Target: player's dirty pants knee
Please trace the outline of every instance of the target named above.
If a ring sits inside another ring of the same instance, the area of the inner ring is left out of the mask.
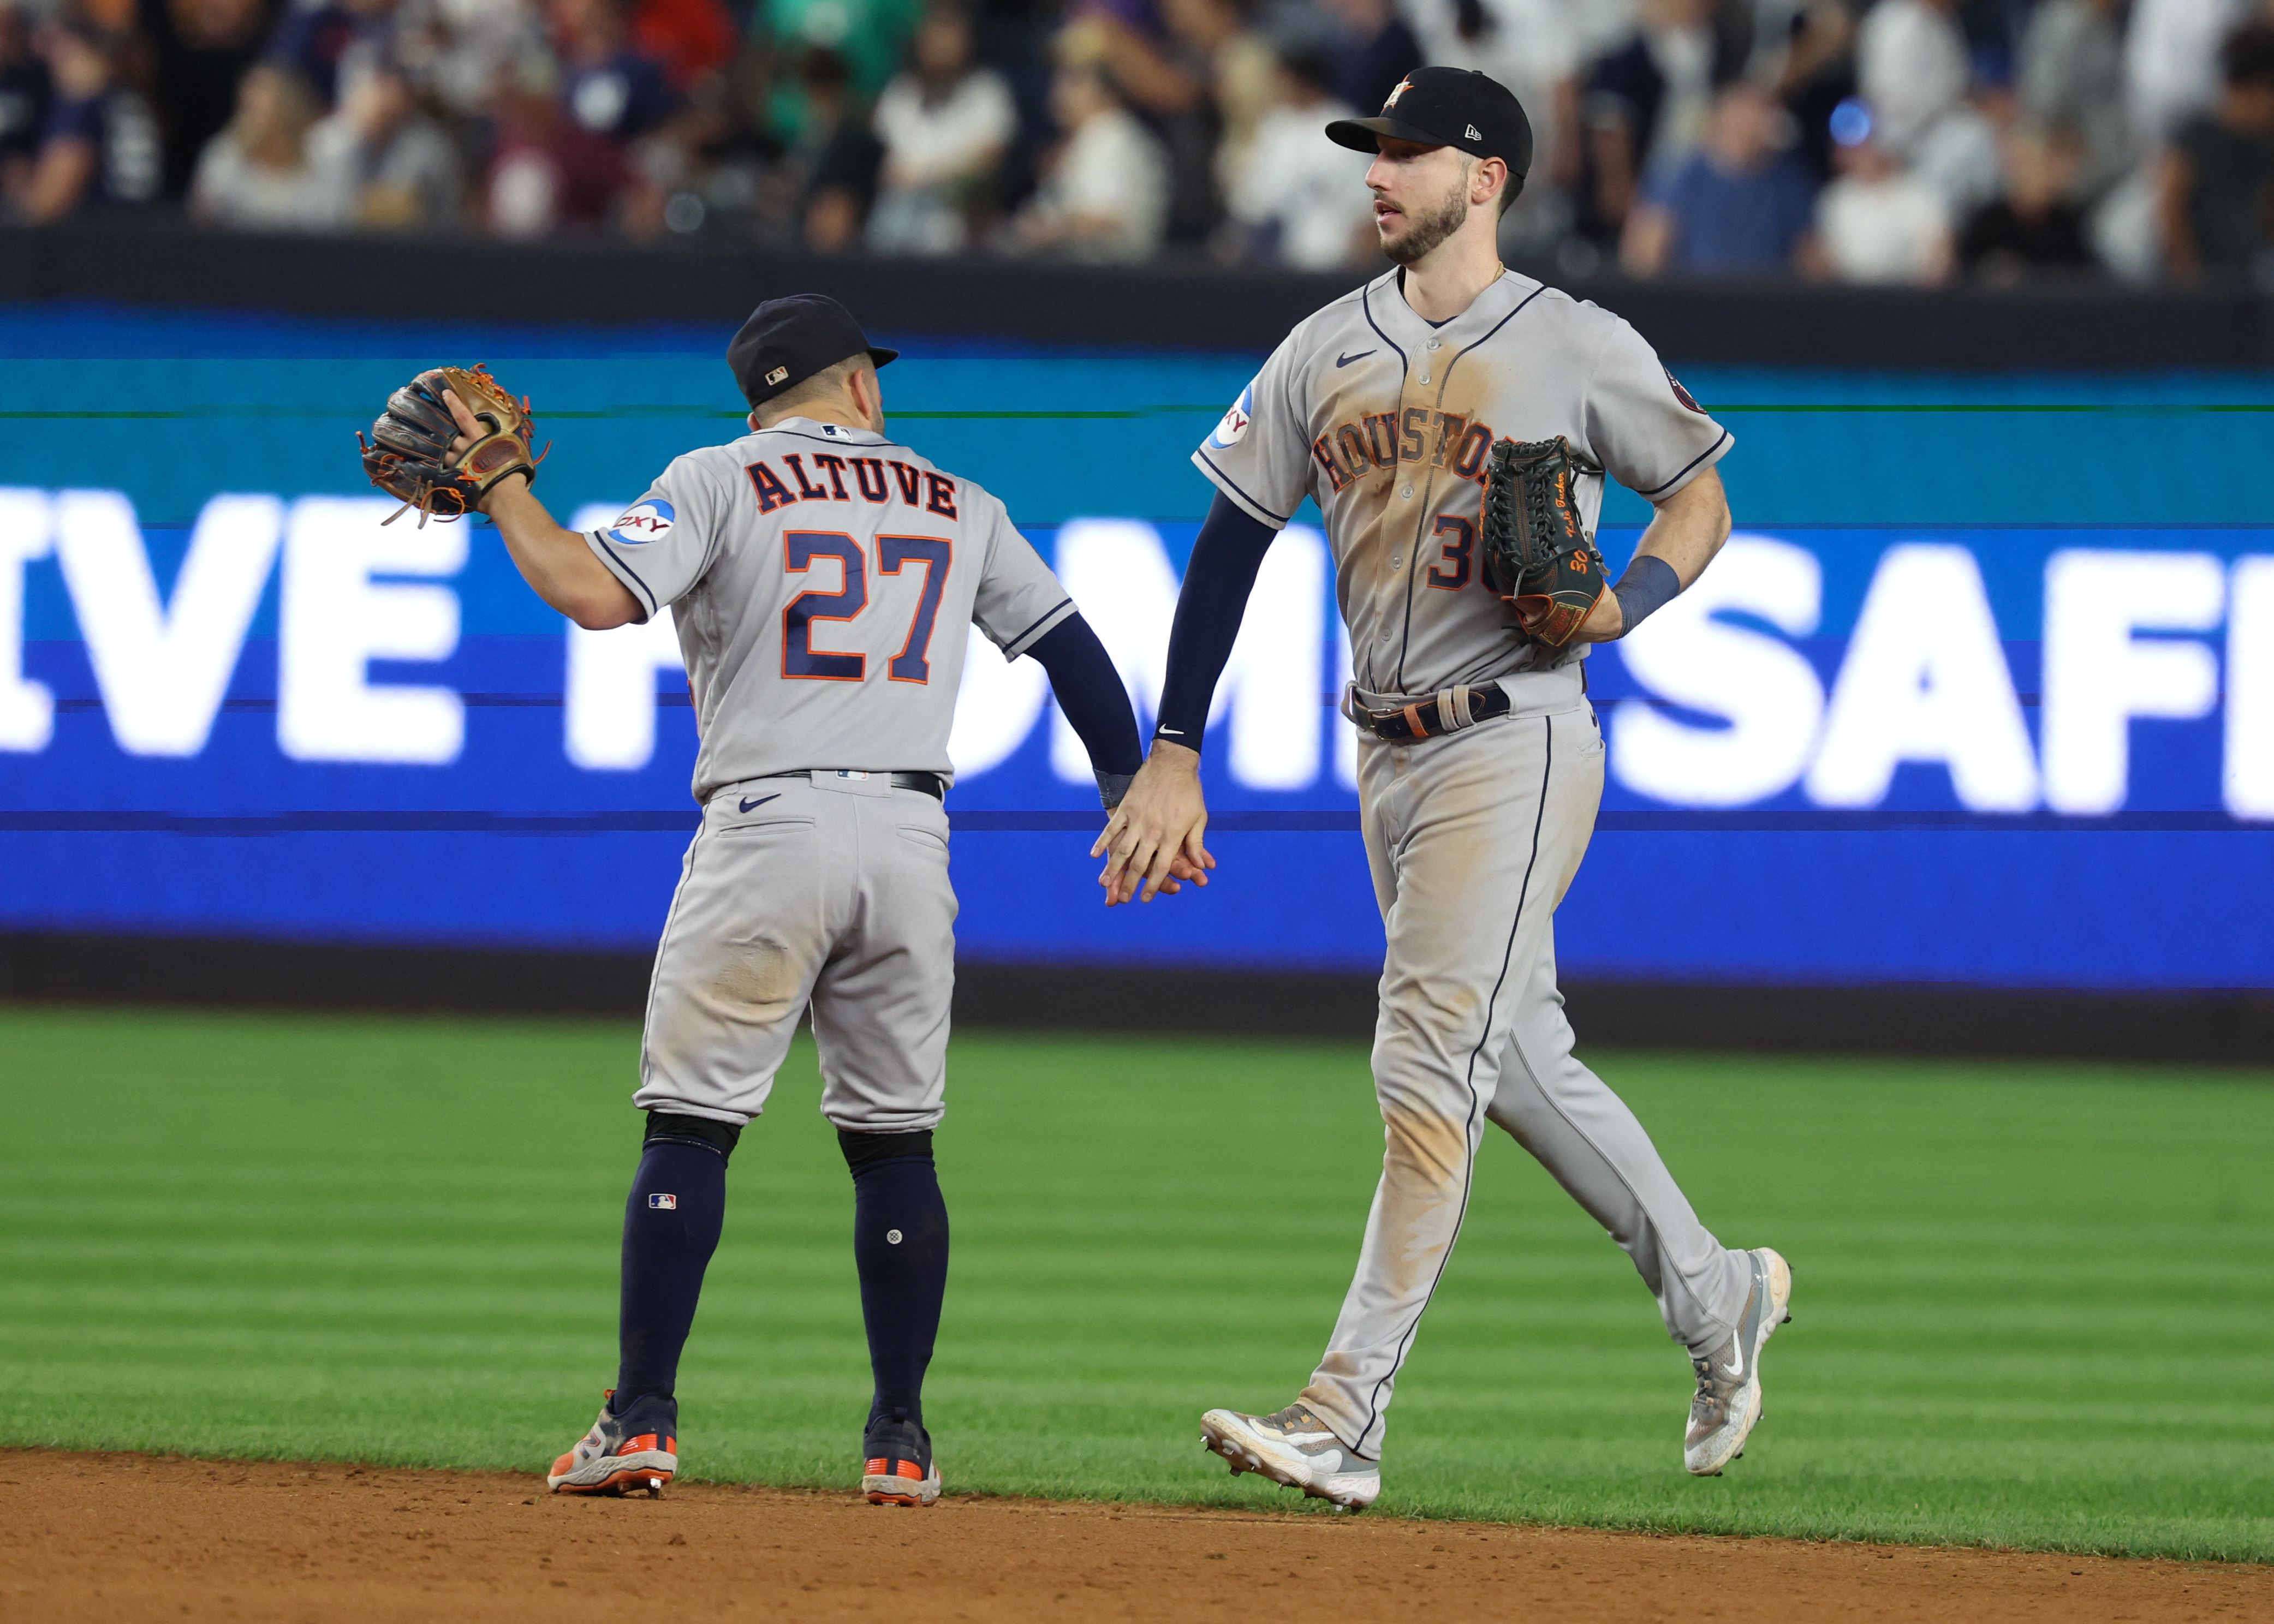
[[[1360,771],[1367,848],[1388,936],[1374,1064],[1385,1125],[1385,1159],[1352,1287],[1305,1400],[1362,1455],[1377,1455],[1395,1378],[1461,1227],[1479,1139],[1487,1118],[1524,1122],[1527,1143],[1562,1183],[1657,1273],[1652,1284],[1682,1322],[1728,1312],[1726,1255],[1699,1225],[1630,1113],[1575,1060],[1555,988],[1551,918],[1584,854],[1602,786],[1602,745],[1582,700],[1552,714],[1523,714],[1413,747],[1362,744]],[[1553,1092],[1539,1087],[1540,1056],[1561,1056]],[[1509,1112],[1495,1109],[1502,1087],[1513,1090]]]

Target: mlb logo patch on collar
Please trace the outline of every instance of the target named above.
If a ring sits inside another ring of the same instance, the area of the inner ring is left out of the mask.
[[[678,1204],[676,1195],[669,1193],[651,1193],[648,1198],[648,1205],[651,1209],[666,1210],[676,1210]]]

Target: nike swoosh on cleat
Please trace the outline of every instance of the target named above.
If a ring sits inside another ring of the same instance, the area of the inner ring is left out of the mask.
[[[1353,354],[1339,355],[1335,365],[1339,369],[1375,352],[1372,348],[1367,350]]]
[[[779,793],[753,800],[746,799],[740,801],[739,812],[746,814],[774,799],[779,798]]]

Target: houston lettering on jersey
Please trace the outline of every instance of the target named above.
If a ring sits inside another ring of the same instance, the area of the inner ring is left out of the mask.
[[[830,453],[792,453],[777,459],[788,469],[794,488],[764,459],[753,461],[746,469],[764,515],[804,501],[890,503],[896,491],[903,505],[952,519],[959,516],[953,477],[899,462],[868,456],[847,457]],[[845,476],[850,471],[853,483],[848,486]],[[806,466],[809,459],[814,466],[810,474]]]
[[[1374,473],[1395,471],[1400,465],[1423,464],[1452,471],[1457,477],[1483,483],[1483,471],[1495,435],[1489,425],[1458,414],[1412,406],[1401,411],[1376,413],[1339,425],[1311,442],[1310,454],[1328,476],[1334,492]]]

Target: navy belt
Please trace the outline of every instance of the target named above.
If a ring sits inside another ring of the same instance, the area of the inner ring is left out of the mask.
[[[868,777],[887,777],[892,787],[922,792],[944,801],[946,786],[940,776],[931,772],[895,771],[887,774],[870,772],[862,774]],[[814,771],[829,772],[848,771],[852,770],[814,769],[788,771],[760,776],[768,778],[809,778]]]

